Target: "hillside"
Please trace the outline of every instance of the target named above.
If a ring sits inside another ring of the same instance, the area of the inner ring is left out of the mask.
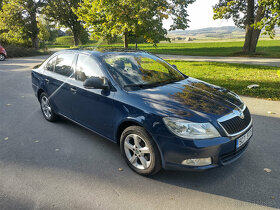
[[[180,30],[172,31],[168,32],[168,37],[174,40],[199,39],[240,39],[244,38],[245,32],[245,30],[243,29],[238,28],[234,26],[225,26],[221,27],[211,27],[194,30]],[[276,28],[276,35],[279,35],[280,31],[280,28]],[[263,35],[262,35],[262,37],[267,37]]]

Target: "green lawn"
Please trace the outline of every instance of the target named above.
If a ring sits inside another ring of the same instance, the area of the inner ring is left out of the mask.
[[[148,51],[152,53],[161,54],[187,55],[200,56],[242,56],[241,50],[242,52],[243,41],[214,42],[206,42],[198,43],[200,42],[180,43],[159,43],[156,49],[152,44],[139,44],[139,49]],[[258,44],[257,50],[257,54],[254,56],[265,57],[280,57],[280,40],[260,40]],[[99,47],[111,47],[118,48],[124,46],[121,44],[115,44],[113,45],[102,45]],[[57,45],[52,46],[50,45],[47,47],[61,47],[66,48],[71,47],[65,45],[61,46]],[[80,47],[93,47],[96,45],[86,45]],[[135,46],[131,44],[129,47],[134,48]]]
[[[158,44],[158,48],[155,48],[151,45],[146,44],[142,44],[138,47],[142,50],[146,50],[153,53],[160,54],[188,55],[199,56],[242,56],[241,50],[242,51],[243,41],[235,41],[233,42],[221,42],[191,43],[164,43]],[[265,57],[280,57],[280,40],[260,40],[257,47],[257,52],[256,56]]]
[[[176,65],[178,69],[187,75],[192,77],[206,81],[213,84],[227,88],[241,95],[254,97],[263,98],[274,100],[280,100],[280,69],[276,67],[257,66],[238,64],[219,63],[211,62],[198,62],[176,61],[170,60],[169,62]],[[257,84],[261,86],[255,89],[248,89],[247,86],[251,84]]]

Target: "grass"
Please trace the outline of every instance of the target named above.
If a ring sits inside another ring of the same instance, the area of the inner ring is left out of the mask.
[[[30,48],[21,47],[12,45],[7,45],[5,46],[4,46],[8,56],[8,58],[21,57],[35,56],[40,55],[44,55],[49,54],[49,52],[42,50],[37,50]]]
[[[279,68],[275,67],[259,66],[239,64],[218,63],[212,62],[198,62],[176,61],[173,60],[169,63],[177,65],[178,69],[187,75],[195,78],[200,79],[213,84],[227,88],[241,95],[267,99],[274,100],[280,100],[280,81]],[[253,84],[257,84],[261,87],[254,89],[248,89],[247,86]]]
[[[159,54],[185,55],[200,56],[243,56],[242,51],[243,41],[232,41],[216,42],[211,41],[207,42],[200,42],[178,43],[159,43],[156,48],[150,44],[139,44],[139,49],[148,51],[152,53]],[[257,53],[253,56],[264,57],[271,57],[280,58],[280,40],[260,40],[257,47]],[[123,47],[123,44],[105,45],[102,44],[100,47],[112,47],[114,48]],[[80,47],[93,47],[97,44],[92,44],[90,45],[83,45]],[[48,45],[48,47],[54,47],[59,48],[59,45]],[[63,45],[60,47],[68,48],[71,46],[69,45]],[[130,44],[129,47],[134,49],[134,45]]]
[[[159,44],[157,48],[155,48],[151,45],[145,44],[140,45],[140,49],[149,51],[150,52],[158,54],[186,55],[199,56],[242,56],[242,47],[244,43],[243,41],[231,41],[227,42],[211,42],[195,43],[197,42],[189,43],[165,43]],[[255,56],[264,57],[280,57],[280,40],[260,40],[257,47],[257,51]]]

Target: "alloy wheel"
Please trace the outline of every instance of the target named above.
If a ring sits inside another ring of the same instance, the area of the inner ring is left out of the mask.
[[[41,99],[41,106],[44,114],[47,119],[50,119],[52,115],[52,112],[50,104],[48,98],[45,96],[44,95]]]
[[[0,54],[0,61],[4,61],[5,60],[5,56],[2,54]]]
[[[149,168],[149,167],[151,163],[151,153],[147,143],[138,135],[136,134],[129,134],[125,139],[124,143],[124,147],[125,153],[127,158],[134,167],[141,170]]]

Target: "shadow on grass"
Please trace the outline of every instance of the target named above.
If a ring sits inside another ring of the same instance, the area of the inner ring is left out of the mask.
[[[182,45],[182,47],[170,47],[159,46],[158,48],[154,48],[146,46],[140,46],[141,51],[142,50],[146,50],[152,53],[159,54],[181,55],[200,56],[227,56],[258,57],[264,57],[279,58],[280,56],[280,47],[278,46],[261,47],[257,47],[257,51],[255,54],[247,55],[242,52],[242,47],[205,47],[186,47],[186,45]]]

